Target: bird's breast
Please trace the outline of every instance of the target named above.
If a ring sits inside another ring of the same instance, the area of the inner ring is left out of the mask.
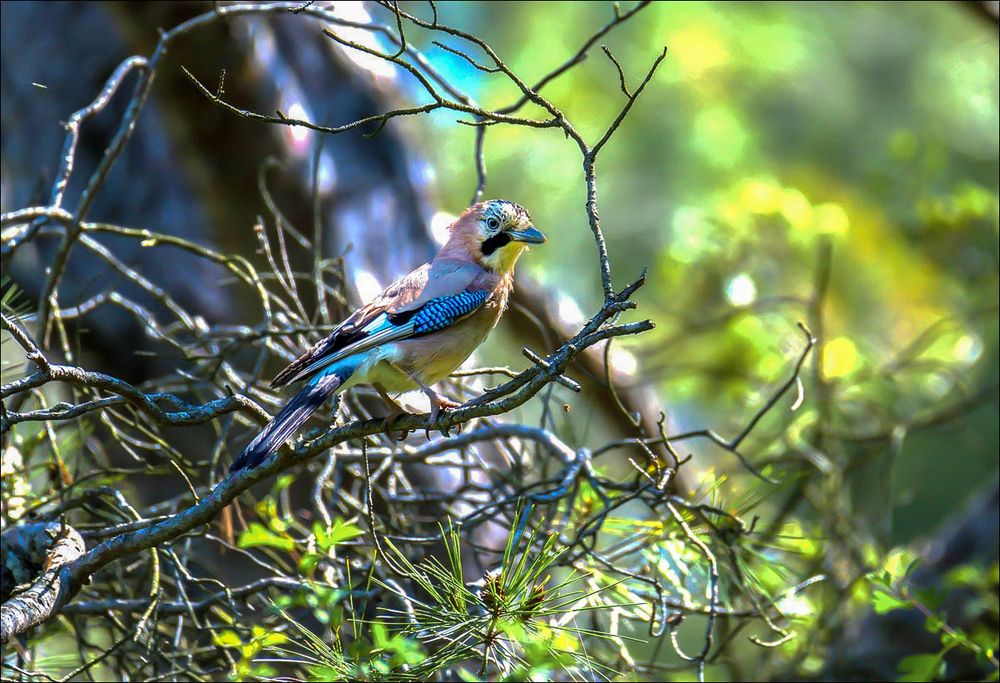
[[[496,324],[502,311],[499,302],[490,301],[470,316],[443,330],[419,337],[395,343],[399,359],[398,364],[426,384],[430,385],[443,380],[462,364],[485,339]]]

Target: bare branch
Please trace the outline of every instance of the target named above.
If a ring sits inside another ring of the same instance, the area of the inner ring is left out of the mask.
[[[4,585],[3,603],[0,607],[0,643],[6,644],[15,636],[51,618],[68,598],[69,587],[65,582],[66,576],[62,571],[66,565],[76,560],[84,553],[85,547],[83,540],[75,530],[59,523],[40,523],[16,527],[3,533],[2,538],[4,547],[3,560],[5,578],[9,570],[8,565],[28,556],[27,549],[32,548],[34,552],[44,549],[40,572],[32,581],[31,586],[18,592]]]

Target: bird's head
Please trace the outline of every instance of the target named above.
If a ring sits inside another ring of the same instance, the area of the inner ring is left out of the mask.
[[[533,226],[528,212],[518,204],[505,200],[489,200],[472,206],[452,225],[450,241],[470,255],[485,268],[503,274],[510,273],[520,255],[532,244],[544,244],[546,236]]]

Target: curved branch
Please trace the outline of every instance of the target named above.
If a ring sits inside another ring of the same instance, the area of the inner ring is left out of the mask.
[[[11,586],[3,586],[3,595],[12,594],[0,607],[0,642],[7,643],[15,636],[47,620],[58,611],[70,595],[67,566],[81,557],[85,551],[85,543],[79,533],[71,527],[56,522],[28,524],[10,529],[2,535],[3,549],[4,577],[8,578],[8,564],[19,564],[17,573],[12,566],[10,576],[17,580],[22,577],[18,575],[36,562],[32,558],[42,546],[47,549],[40,567],[31,567],[42,571],[28,588],[16,593]]]

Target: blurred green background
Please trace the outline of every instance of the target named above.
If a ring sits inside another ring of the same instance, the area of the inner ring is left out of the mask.
[[[797,357],[802,345],[795,321],[817,325],[808,303],[815,293],[823,242],[830,244],[829,289],[822,306],[821,380],[833,391],[832,420],[859,433],[917,422],[951,405],[969,404],[964,418],[908,435],[899,453],[882,470],[860,466],[859,503],[892,514],[890,542],[906,542],[936,524],[997,470],[998,47],[996,26],[959,3],[663,3],[650,8],[604,40],[619,59],[633,88],[665,44],[669,56],[598,162],[600,210],[619,287],[648,265],[650,284],[639,292],[640,312],[659,326],[628,345],[645,381],[653,381],[673,419],[683,427],[714,426],[725,435],[737,429]],[[556,133],[497,126],[487,134],[488,196],[505,196],[525,204],[552,241],[522,262],[531,275],[574,298],[585,315],[601,302],[595,247],[585,220],[583,176],[576,144]],[[607,3],[481,3],[448,5],[449,22],[486,37],[517,72],[531,83],[565,60],[613,11]],[[593,142],[624,103],[612,63],[599,50],[544,91]],[[438,114],[412,122],[420,133],[411,137],[436,171],[442,206],[461,209],[473,192],[472,127],[454,125],[454,115]],[[424,42],[413,36],[444,71],[483,104],[499,107],[517,98],[511,86]],[[503,352],[503,341],[494,340],[489,356]],[[559,308],[572,320],[573,305]]]

